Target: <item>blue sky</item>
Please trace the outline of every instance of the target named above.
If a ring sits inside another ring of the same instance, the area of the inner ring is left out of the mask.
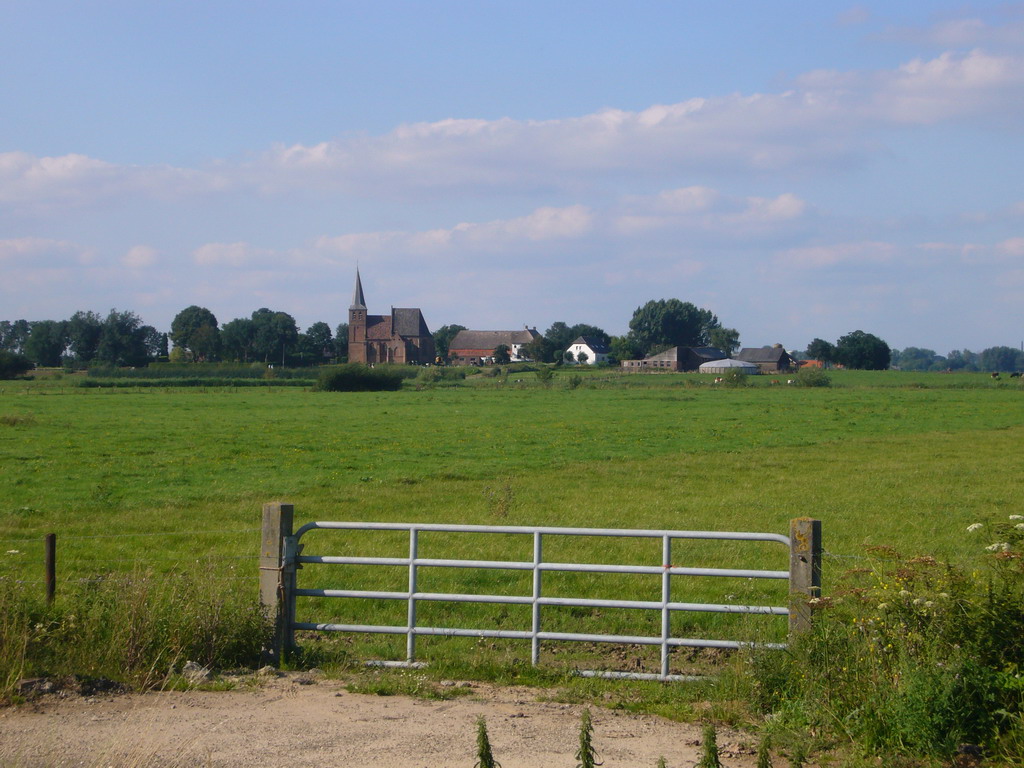
[[[181,308],[200,303],[225,322],[264,306],[291,313],[301,326],[345,321],[358,262],[371,312],[418,305],[432,328],[451,323],[484,329],[586,322],[623,334],[635,308],[649,299],[677,297],[713,311],[751,347],[779,342],[793,349],[862,328],[898,348],[979,349],[1024,341],[1024,3],[637,2],[48,2],[0,3],[0,319],[62,319],[79,310],[129,309],[163,330]]]

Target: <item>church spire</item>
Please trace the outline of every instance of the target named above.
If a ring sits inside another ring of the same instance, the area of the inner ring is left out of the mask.
[[[359,271],[357,266],[356,279],[352,305],[349,307],[350,311],[355,310],[367,310],[363,293]]]

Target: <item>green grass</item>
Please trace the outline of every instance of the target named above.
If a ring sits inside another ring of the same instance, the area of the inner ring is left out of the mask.
[[[1024,393],[1018,380],[993,382],[987,375],[832,372],[833,387],[774,386],[770,377],[751,377],[745,387],[721,388],[699,375],[625,375],[609,369],[560,369],[547,387],[532,372],[472,376],[439,386],[416,379],[394,393],[317,393],[299,388],[77,388],[72,377],[4,383],[0,390],[0,456],[4,492],[0,498],[0,578],[24,581],[27,592],[42,593],[42,535],[58,532],[59,600],[77,593],[77,578],[144,572],[163,580],[199,570],[213,587],[233,595],[227,615],[255,596],[261,504],[277,499],[295,504],[297,524],[316,519],[787,532],[790,518],[807,515],[824,521],[826,594],[852,584],[871,547],[890,546],[905,555],[930,555],[968,568],[984,542],[966,536],[967,525],[1018,510],[1024,484],[1019,468],[1019,446],[1024,435]],[[564,678],[575,665],[651,669],[658,663],[655,649],[545,644],[541,670],[531,670],[526,642],[429,638],[417,645],[435,675],[559,685],[563,697],[683,717],[703,716],[708,695],[715,719],[742,720],[750,690],[740,658],[711,654],[674,654],[674,670],[718,669],[720,683],[714,690]],[[405,638],[331,636],[316,642],[304,638],[308,663],[348,666],[365,657],[402,658]],[[545,612],[545,626],[656,634],[656,615],[562,608]],[[767,546],[748,549],[713,544],[675,549],[674,562],[785,569],[785,551]],[[587,562],[657,560],[657,546],[593,540],[581,543],[545,542],[547,558]],[[699,615],[676,618],[677,630],[711,636],[778,639],[783,629],[777,620]],[[482,536],[464,542],[434,534],[423,538],[424,552],[493,559],[529,559],[529,542]],[[726,580],[700,585],[678,579],[672,598],[780,602],[779,584]],[[610,590],[624,597],[656,599],[656,578],[567,576],[545,582],[558,593],[584,596]],[[395,568],[375,575],[308,565],[300,574],[301,585],[404,589],[405,572]],[[527,621],[518,607],[476,606],[422,606],[426,621],[484,626]],[[516,576],[425,573],[423,589],[529,592],[527,581]],[[310,553],[355,553],[359,536],[314,531],[305,539]],[[367,620],[368,609],[338,602],[319,607],[300,601],[300,618]],[[405,538],[394,535],[365,538],[374,554],[405,554]],[[375,605],[371,623],[404,623],[404,603]],[[404,688],[403,678],[365,685]],[[175,642],[186,648],[197,627]]]

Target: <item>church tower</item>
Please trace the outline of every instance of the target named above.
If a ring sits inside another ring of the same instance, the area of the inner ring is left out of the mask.
[[[367,363],[367,311],[359,272],[357,267],[355,287],[352,304],[349,308],[348,341],[348,361],[354,363]]]

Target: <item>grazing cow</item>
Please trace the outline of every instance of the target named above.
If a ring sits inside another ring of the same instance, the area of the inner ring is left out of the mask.
[[[786,383],[788,384],[786,385],[794,385],[796,384],[796,380],[794,379],[788,379]]]
[[[1013,372],[1011,373],[1010,374],[1010,378],[1020,378],[1022,373],[1018,372]]]
[[[771,386],[772,385],[779,385],[781,381],[777,380],[774,379],[770,381]]]
[[[723,382],[725,378],[721,377],[716,377],[713,383],[714,384],[719,384]]]
[[[1000,379],[1000,373],[998,372],[994,372],[992,373],[991,374],[991,379],[996,380]]]

